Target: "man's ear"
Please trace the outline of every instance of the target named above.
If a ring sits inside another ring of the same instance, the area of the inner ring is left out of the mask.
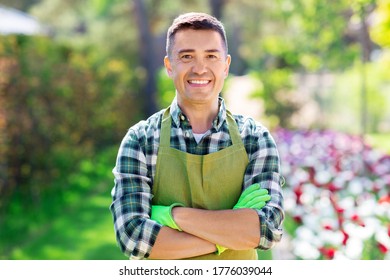
[[[225,64],[225,71],[224,69],[225,74],[225,78],[228,76],[229,72],[229,70],[231,62],[231,56],[229,55],[227,55],[225,62],[226,66]]]
[[[169,77],[172,77],[172,70],[170,61],[167,55],[166,57],[165,55],[164,60],[164,65],[167,73]]]

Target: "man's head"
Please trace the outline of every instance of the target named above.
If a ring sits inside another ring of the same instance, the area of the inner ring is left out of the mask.
[[[196,30],[212,30],[218,32],[220,35],[223,43],[223,47],[225,51],[225,55],[229,54],[228,53],[228,47],[225,30],[224,29],[223,24],[214,17],[204,13],[187,13],[181,15],[174,20],[167,33],[166,48],[167,56],[171,58],[172,51],[172,47],[175,40],[175,36],[178,31],[189,29]]]
[[[206,14],[190,13],[178,17],[174,22],[168,32],[167,55],[164,59],[164,63],[167,73],[174,83],[176,90],[178,103],[183,110],[187,105],[200,104],[207,104],[216,108],[218,107],[218,96],[224,86],[224,81],[228,75],[231,58],[227,53],[227,49],[225,32],[221,23],[214,18]]]

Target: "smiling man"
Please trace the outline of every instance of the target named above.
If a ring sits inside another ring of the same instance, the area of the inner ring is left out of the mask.
[[[114,170],[115,185],[112,191],[113,202],[110,208],[113,215],[116,237],[121,250],[132,259],[257,259],[257,249],[268,250],[280,241],[282,234],[281,225],[284,218],[282,188],[283,178],[280,173],[279,155],[274,141],[268,130],[251,118],[232,114],[226,109],[224,101],[220,94],[229,71],[230,59],[224,27],[216,18],[203,13],[187,13],[176,18],[167,33],[167,55],[164,60],[165,69],[176,87],[176,96],[169,107],[140,122],[129,129],[121,144]]]

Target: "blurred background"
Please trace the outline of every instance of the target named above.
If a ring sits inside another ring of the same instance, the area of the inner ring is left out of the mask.
[[[286,214],[284,240],[272,250],[260,253],[261,259],[390,259],[390,0],[284,0],[268,1],[246,0],[191,0],[185,1],[163,0],[0,0],[0,259],[125,259],[116,244],[110,209],[113,182],[112,170],[120,142],[130,126],[169,104],[174,96],[173,84],[163,70],[166,31],[174,18],[182,12],[197,11],[211,13],[224,22],[228,37],[232,66],[222,94],[232,112],[251,115],[270,129],[279,147],[286,184],[284,188]]]

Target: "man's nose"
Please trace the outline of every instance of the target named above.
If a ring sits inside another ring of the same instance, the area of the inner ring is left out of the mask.
[[[192,70],[195,73],[199,75],[201,75],[207,72],[207,66],[204,60],[202,59],[198,59],[194,61],[194,64]]]

